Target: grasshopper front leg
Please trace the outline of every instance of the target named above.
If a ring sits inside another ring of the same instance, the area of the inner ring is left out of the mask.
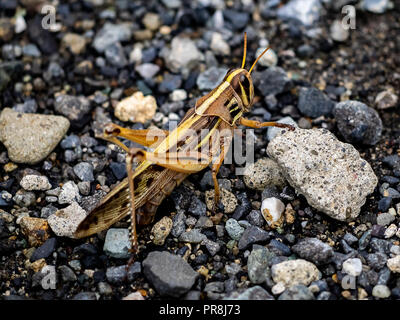
[[[287,124],[275,122],[261,122],[254,120],[250,120],[242,117],[241,119],[240,117],[240,124],[249,127],[256,129],[271,126],[289,129],[289,130],[293,131],[295,128],[294,126]]]
[[[127,139],[147,147],[156,147],[164,138],[168,136],[169,131],[163,130],[157,128],[153,129],[135,130],[122,127],[112,123],[106,124],[103,134],[102,139],[116,144],[128,153],[129,153],[129,148],[124,145],[118,138],[118,137]]]

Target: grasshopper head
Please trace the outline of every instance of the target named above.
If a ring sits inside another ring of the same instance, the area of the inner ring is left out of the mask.
[[[225,81],[229,82],[231,86],[236,93],[240,98],[243,107],[245,112],[247,112],[250,110],[254,96],[254,88],[252,79],[250,74],[247,70],[239,68],[228,71],[225,77]]]
[[[254,95],[254,89],[253,82],[251,77],[251,73],[255,66],[259,60],[269,49],[269,47],[267,48],[258,56],[249,70],[245,70],[245,65],[247,49],[247,36],[245,32],[244,37],[244,51],[242,63],[241,68],[233,69],[229,70],[226,75],[224,79],[225,81],[229,82],[236,93],[240,98],[244,111],[244,112],[248,112],[252,106]]]

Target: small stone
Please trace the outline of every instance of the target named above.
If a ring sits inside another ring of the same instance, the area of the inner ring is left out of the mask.
[[[103,249],[105,253],[109,256],[114,258],[121,259],[129,258],[130,254],[131,243],[129,235],[129,229],[124,229],[110,228],[107,232],[105,240]]]
[[[118,68],[123,68],[128,64],[128,60],[125,55],[124,49],[121,44],[118,42],[112,44],[106,48],[104,52],[106,59],[110,64],[111,65]]]
[[[231,219],[228,219],[225,225],[225,228],[229,235],[233,240],[239,240],[242,235],[244,231],[244,228],[240,226],[238,222],[234,219],[230,218]]]
[[[389,0],[362,0],[360,4],[360,7],[364,10],[374,13],[380,14],[385,12],[388,9],[390,9],[392,5],[391,4]]]
[[[13,198],[12,197],[13,200],[18,206],[23,207],[29,207],[36,204],[36,197],[34,193],[29,191],[26,191],[22,189],[18,190]],[[2,194],[2,199],[3,197],[3,192]]]
[[[389,225],[389,224],[395,220],[395,217],[391,214],[387,212],[383,213],[382,213],[377,216],[377,224],[383,226]]]
[[[110,169],[111,169],[114,175],[117,179],[117,180],[121,180],[127,176],[126,165],[127,164],[123,163],[112,162],[110,165]]]
[[[333,110],[334,116],[337,122],[338,129],[348,143],[360,143],[368,145],[374,145],[379,142],[382,132],[382,122],[377,111],[358,101],[349,100],[343,102],[337,103]]]
[[[236,197],[233,193],[229,191],[224,188],[220,188],[220,201],[224,207],[224,211],[226,214],[233,213],[235,210],[238,204],[237,198]],[[215,190],[207,190],[205,193],[206,202],[206,206],[208,210],[212,211],[214,206],[215,202],[214,198]]]
[[[135,71],[137,71],[143,79],[150,79],[152,78],[159,72],[160,68],[158,65],[150,63],[144,63],[135,67]]]
[[[390,297],[391,295],[391,290],[385,285],[381,285],[377,284],[379,285],[374,286],[372,291],[372,295],[375,297],[384,299]]]
[[[88,162],[81,162],[79,163],[73,167],[73,170],[77,177],[82,181],[87,181],[91,182],[94,181],[93,170],[94,169],[92,164]]]
[[[82,96],[75,96],[62,94],[55,97],[54,107],[55,111],[61,114],[66,117],[70,120],[72,125],[78,128],[82,128],[90,119],[91,106],[89,101],[86,97]]]
[[[67,131],[69,127],[69,121],[63,117],[50,115],[26,114],[15,112],[8,108],[4,108],[0,116],[0,139],[7,149],[9,158],[14,162],[19,163],[35,164],[46,158],[53,150],[60,141]]]
[[[111,286],[108,283],[104,282],[99,282],[97,286],[98,286],[99,293],[106,296],[112,295],[113,291]]]
[[[319,280],[321,278],[321,274],[316,266],[310,262],[302,259],[298,259],[296,260],[289,260],[273,265],[271,269],[272,273],[272,277],[275,283],[282,282],[287,289],[297,284],[309,285],[313,281]]]
[[[198,65],[199,61],[202,61],[204,58],[203,54],[198,50],[195,43],[190,39],[185,37],[177,36],[172,39],[171,45],[170,49],[166,48],[162,50],[161,55],[164,59],[166,63],[167,68],[173,72],[178,73],[185,69],[190,69]]]
[[[385,109],[391,108],[396,106],[398,101],[398,96],[392,92],[388,90],[384,91],[383,91],[378,94],[375,99],[375,103],[378,109],[384,110]]]
[[[265,221],[263,216],[259,210],[252,210],[247,216],[246,218],[249,222],[251,224],[258,227],[262,227],[263,226]]]
[[[29,99],[25,101],[21,104],[18,104],[15,106],[13,108],[14,111],[22,113],[36,113],[38,107],[36,101],[33,99]]]
[[[75,201],[70,206],[59,210],[53,214],[48,218],[48,222],[50,226],[54,233],[58,236],[64,236],[74,238],[74,234],[79,224],[85,219],[86,215],[86,211],[81,208]]]
[[[61,191],[58,196],[58,203],[61,204],[71,204],[75,202],[81,202],[81,197],[79,193],[79,190],[76,184],[72,181],[67,181],[69,182],[64,183],[62,187]]]
[[[131,281],[135,279],[140,275],[141,271],[141,265],[139,262],[135,262],[134,264],[130,266],[130,267],[127,273],[127,266],[125,265],[107,268],[106,275],[107,281],[113,284],[117,285],[125,282],[126,281]]]
[[[314,129],[310,130],[297,128],[293,131],[288,131],[272,140],[267,147],[267,152],[270,157],[277,162],[283,174],[292,187],[299,193],[304,195],[310,205],[336,219],[342,221],[354,219],[360,213],[361,207],[366,202],[366,196],[374,191],[378,181],[371,167],[365,160],[361,159],[359,153],[353,146],[341,142],[331,133],[324,129]]]
[[[80,300],[84,301],[97,300],[97,298],[96,293],[92,292],[80,292],[72,297],[71,300]]]
[[[78,182],[78,187],[79,191],[82,195],[86,195],[86,196],[90,194],[90,187],[91,189],[90,182],[88,181],[80,181],[82,182]]]
[[[369,266],[376,270],[380,270],[381,269],[386,265],[387,259],[387,255],[381,252],[377,252],[375,253],[371,253],[366,256],[366,259]]]
[[[40,57],[41,55],[41,53],[38,48],[35,44],[28,44],[24,46],[23,45],[22,51],[25,56],[36,57]]]
[[[248,188],[257,190],[261,191],[265,189],[265,187],[273,185],[279,187],[283,187],[286,182],[276,162],[268,158],[262,158],[252,164],[246,166],[244,173],[243,180]]]
[[[132,35],[131,26],[129,23],[123,24],[114,24],[106,22],[102,28],[98,31],[94,39],[92,44],[95,49],[100,53],[104,52],[106,48],[112,44],[123,41],[129,41]]]
[[[302,284],[292,286],[286,290],[279,296],[278,300],[313,300],[315,299],[313,294],[309,288]]]
[[[392,198],[390,197],[382,197],[378,202],[378,209],[380,212],[384,212],[388,210],[390,207],[392,202]],[[384,220],[388,218],[388,216],[385,216],[381,218],[380,219]],[[391,222],[390,220],[389,224]]]
[[[332,114],[331,113],[335,105],[333,101],[321,91],[316,88],[312,87],[308,88],[302,87],[299,92],[298,108],[303,115],[308,116],[312,118],[316,118],[320,116]]]
[[[69,267],[65,265],[62,265],[58,267],[59,272],[60,271],[62,279],[65,282],[73,282],[77,281],[77,278],[74,272]]]
[[[232,292],[229,296],[228,296],[223,299],[232,300],[274,300],[274,298],[264,289],[260,286],[257,285],[239,292],[237,291]]]
[[[57,243],[56,238],[49,238],[39,247],[34,251],[30,259],[31,262],[38,261],[36,260],[44,259],[48,257],[55,251]]]
[[[145,300],[141,293],[137,291],[137,292],[130,293],[130,294],[123,298],[121,299],[124,300]]]
[[[318,0],[293,0],[278,8],[277,13],[278,18],[285,20],[295,20],[299,21],[306,26],[312,26],[316,22],[317,22],[320,16],[322,9],[322,3]]]
[[[168,253],[169,252],[150,252],[143,262],[143,273],[156,290],[161,296],[167,296],[178,297],[189,291],[199,276],[199,274],[193,270],[189,264],[179,256]]]
[[[161,25],[161,21],[159,15],[155,13],[149,12],[147,13],[146,13],[142,20],[142,21],[146,28],[152,31],[156,31]]]
[[[165,93],[169,93],[181,87],[182,82],[182,78],[180,75],[176,75],[168,73],[164,76],[164,77],[161,83],[159,84],[158,89],[160,92]]]
[[[196,82],[199,89],[203,91],[208,91],[213,89],[222,81],[226,74],[226,68],[210,67],[210,68],[203,72],[199,75]]]
[[[183,242],[194,243],[200,243],[204,240],[207,239],[206,235],[202,234],[200,230],[198,229],[194,229],[192,230],[183,232],[179,237],[179,241]]]
[[[280,282],[276,284],[271,288],[271,292],[275,295],[278,295],[284,292],[286,288],[285,287],[284,283],[282,282]]]
[[[343,24],[341,20],[335,20],[331,25],[330,29],[330,33],[331,37],[334,41],[341,42],[343,42],[347,40],[349,36],[349,30],[344,28]]]
[[[229,44],[224,40],[221,33],[215,32],[212,34],[210,47],[212,51],[218,55],[223,55],[227,56],[230,55],[231,52]]]
[[[176,89],[171,93],[170,97],[173,102],[175,102],[182,101],[187,99],[187,92],[183,89]]]
[[[154,236],[153,243],[156,245],[163,245],[166,239],[170,233],[173,225],[172,219],[168,217],[164,216],[163,218],[156,223],[154,225],[151,231],[152,235]]]
[[[144,96],[142,92],[138,91],[129,97],[124,99],[118,103],[115,109],[114,113],[116,117],[122,121],[140,122],[143,123],[153,118],[154,115],[157,108],[157,104],[155,98],[152,96]]]
[[[238,243],[238,246],[239,250],[243,250],[255,243],[267,241],[270,237],[268,233],[264,230],[258,227],[254,226],[250,226],[244,231]]]
[[[291,89],[292,83],[290,79],[286,73],[282,68],[278,67],[271,67],[261,72],[254,72],[253,78],[254,86],[260,91],[261,95],[266,97],[270,95],[276,95],[287,91]]]
[[[47,221],[44,219],[28,217],[23,217],[20,221],[21,231],[28,239],[30,246],[36,247],[42,245],[46,240],[50,238],[49,226]]]
[[[69,49],[73,54],[78,55],[84,52],[86,47],[86,41],[84,37],[78,34],[72,33],[67,33],[63,36],[62,41],[62,45],[63,45]]]
[[[342,269],[343,272],[348,274],[348,275],[356,277],[360,275],[362,271],[362,263],[360,259],[356,258],[351,258],[349,259],[348,259],[343,262]]]
[[[390,270],[391,271],[396,273],[400,273],[400,255],[398,255],[394,257],[387,260],[387,265]]]
[[[42,191],[51,189],[51,185],[48,180],[49,179],[45,176],[33,175],[25,175],[20,182],[20,186],[26,190],[31,191]]]
[[[221,245],[217,242],[212,241],[208,239],[204,239],[201,244],[206,246],[206,247],[208,251],[211,255],[211,256],[215,256],[215,254],[217,254],[221,248]]]
[[[258,63],[263,66],[265,67],[269,67],[276,66],[278,62],[278,58],[274,50],[270,49],[261,57],[261,58]],[[258,57],[265,49],[266,48],[258,48],[255,56]]]
[[[262,246],[254,245],[252,250],[248,258],[247,262],[247,266],[249,278],[252,283],[256,284],[260,284],[266,281],[266,280],[270,275],[270,270],[268,266],[269,260],[268,262],[269,253],[268,249]]]
[[[305,238],[301,240],[296,244],[291,249],[302,258],[310,261],[318,265],[329,263],[333,255],[333,249],[329,245],[324,243],[320,240],[316,238]]]
[[[267,198],[262,201],[261,210],[261,212],[264,218],[267,222],[270,227],[273,228],[279,227],[283,222],[283,215],[282,215],[285,210],[285,206],[283,202],[280,200],[276,198],[272,197],[273,198]]]
[[[395,224],[391,224],[385,231],[385,238],[388,239],[392,237],[396,234],[397,230],[397,228]]]

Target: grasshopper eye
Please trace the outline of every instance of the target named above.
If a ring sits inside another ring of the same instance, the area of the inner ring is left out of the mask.
[[[248,79],[245,75],[241,75],[240,80],[241,83],[243,87],[247,90],[250,88],[250,83]]]

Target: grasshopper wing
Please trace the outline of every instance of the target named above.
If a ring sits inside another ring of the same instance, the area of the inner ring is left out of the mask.
[[[118,185],[106,196],[101,200],[94,210],[92,210],[89,214],[80,224],[74,234],[76,238],[83,238],[99,232],[108,228],[113,224],[126,216],[130,213],[130,208],[129,206],[130,202],[127,177]]]

